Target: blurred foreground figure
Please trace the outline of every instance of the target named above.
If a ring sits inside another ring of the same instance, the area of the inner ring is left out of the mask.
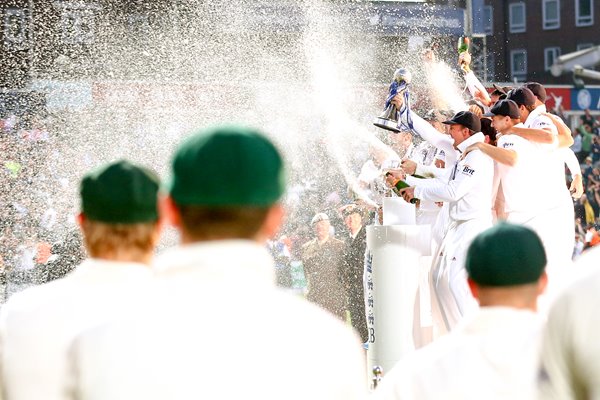
[[[539,340],[543,322],[536,312],[537,297],[545,288],[547,280],[545,272],[546,258],[543,246],[537,234],[527,227],[505,223],[500,223],[476,236],[468,250],[466,264],[469,286],[480,307],[478,312],[462,321],[452,332],[401,360],[383,379],[374,395],[379,399],[530,399],[534,396],[539,352]]]
[[[539,376],[539,399],[600,399],[600,343],[598,339],[598,328],[600,324],[600,315],[597,310],[600,299],[600,273],[598,269],[600,262],[600,247],[584,254],[576,263],[575,267],[581,271],[586,271],[586,276],[568,288],[555,302],[550,311],[543,341],[542,366]]]
[[[138,290],[150,281],[152,274],[149,266],[159,235],[157,200],[159,181],[153,173],[126,161],[120,161],[103,167],[85,176],[80,185],[82,211],[78,219],[90,258],[78,266],[64,278],[17,293],[3,306],[0,322],[1,358],[2,368],[1,383],[5,399],[64,399],[66,394],[64,385],[67,376],[69,343],[82,331],[105,321],[133,306],[139,296]]]
[[[331,315],[303,299],[278,289],[275,284],[274,262],[265,245],[267,239],[274,237],[283,220],[284,210],[279,202],[285,187],[283,160],[272,143],[256,131],[237,127],[219,127],[193,135],[178,148],[172,163],[172,174],[162,206],[168,221],[180,232],[181,244],[157,261],[157,296],[145,298],[146,306],[137,316],[110,323],[81,335],[73,345],[74,397],[78,399],[145,399],[359,399],[366,393],[366,374],[360,342],[351,329]]]

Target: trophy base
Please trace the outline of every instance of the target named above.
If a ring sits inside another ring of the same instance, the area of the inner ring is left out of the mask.
[[[394,120],[378,117],[376,117],[373,122],[374,125],[380,128],[391,131],[396,133],[401,131],[397,128],[398,123],[399,122]]]

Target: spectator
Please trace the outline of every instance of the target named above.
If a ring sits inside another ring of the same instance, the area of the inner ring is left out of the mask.
[[[342,321],[346,321],[346,300],[342,280],[342,257],[345,243],[331,236],[329,217],[323,213],[318,213],[313,217],[311,224],[315,233],[315,237],[303,245],[302,254],[302,259],[305,275],[308,285],[307,299],[335,315]]]
[[[592,144],[592,140],[594,136],[591,125],[587,123],[583,123],[578,129],[579,132],[582,136],[582,149],[581,151],[582,157],[586,157],[591,154]]]
[[[584,239],[585,243],[584,246],[584,250],[586,250],[591,247],[593,247],[599,244],[600,242],[600,235],[596,228],[596,226],[592,224],[590,224],[587,228],[586,234]]]
[[[577,259],[582,253],[585,245],[584,240],[582,236],[576,233],[575,238],[575,245],[573,255],[573,260]]]
[[[574,143],[573,144],[570,148],[576,155],[579,162],[582,163],[584,158],[585,158],[583,153],[582,152],[582,137],[578,130],[573,130],[575,131],[572,131]]]
[[[582,168],[582,173],[584,180],[584,184],[587,186],[589,179],[589,177],[592,173],[593,168],[592,157],[589,156],[585,158],[583,167]]]
[[[344,253],[344,262],[342,276],[347,302],[347,309],[350,314],[351,325],[356,329],[360,336],[363,343],[368,342],[368,336],[366,318],[363,276],[366,247],[366,229],[364,225],[361,211],[354,203],[343,207],[342,212],[348,231]]]
[[[581,123],[584,124],[588,124],[592,128],[595,122],[595,118],[591,115],[591,113],[589,109],[585,109],[584,112],[584,114],[580,116]]]
[[[600,136],[595,135],[593,139],[591,151],[592,160],[592,164],[597,164],[600,160]]]

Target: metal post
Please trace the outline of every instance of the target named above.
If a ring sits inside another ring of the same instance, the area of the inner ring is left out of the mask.
[[[473,32],[473,25],[472,16],[473,18],[472,0],[466,0],[466,11],[465,22],[464,35],[467,37],[471,37]]]

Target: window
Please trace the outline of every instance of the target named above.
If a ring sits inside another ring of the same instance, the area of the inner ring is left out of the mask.
[[[556,29],[560,28],[560,0],[543,0],[542,6],[543,22],[543,29],[547,30],[550,29]]]
[[[488,35],[493,35],[493,10],[492,6],[484,6],[483,9],[483,23],[484,33]]]
[[[83,43],[87,44],[95,42],[95,12],[101,8],[92,3],[65,2],[59,3],[59,7],[62,8],[60,22],[61,36],[64,43],[70,43],[72,44]]]
[[[510,52],[511,64],[511,75],[513,80],[524,80],[526,76],[527,72],[527,51],[524,49],[519,49],[517,50],[513,50]]]
[[[580,27],[581,26],[589,26],[594,24],[593,15],[593,6],[594,0],[575,0],[575,5],[576,11],[575,9],[576,19],[576,26]]]
[[[28,33],[28,20],[25,9],[9,8],[5,10],[4,21],[4,41],[6,45],[14,47],[21,47],[26,44]]]
[[[559,56],[561,55],[560,48],[558,47],[549,47],[544,49],[544,59],[545,71],[549,71],[551,67]]]
[[[518,33],[525,32],[526,28],[526,10],[524,2],[520,2],[516,3],[511,3],[509,6],[509,29],[511,33]]]

